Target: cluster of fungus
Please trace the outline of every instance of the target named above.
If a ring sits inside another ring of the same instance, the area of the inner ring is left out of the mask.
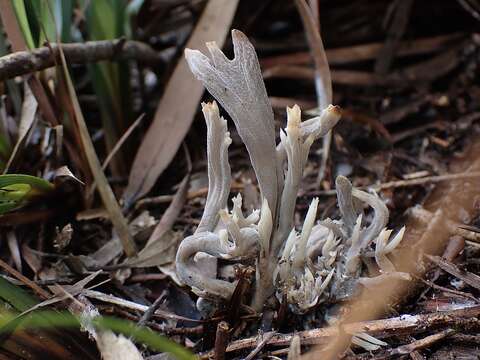
[[[349,292],[359,283],[365,286],[392,277],[409,280],[409,275],[397,271],[388,256],[401,242],[404,228],[391,238],[392,231],[387,229],[388,209],[377,195],[354,189],[348,179],[342,176],[336,178],[337,199],[342,219],[315,221],[319,199],[312,199],[300,233],[295,229],[294,218],[298,191],[312,143],[327,134],[339,121],[341,113],[337,106],[327,105],[318,116],[302,122],[300,108],[296,105],[287,109],[287,127],[280,131],[280,142],[276,144],[273,112],[268,99],[254,47],[243,33],[233,29],[234,59],[228,59],[214,43],[207,43],[210,58],[198,51],[187,49],[185,55],[190,69],[222,106],[233,120],[238,133],[246,147],[258,182],[261,198],[261,207],[247,215],[242,211],[242,198],[240,194],[233,198],[233,207],[228,211],[231,179],[228,151],[231,140],[226,120],[221,117],[216,102],[201,105],[207,127],[208,193],[202,218],[194,234],[183,239],[177,251],[176,266],[178,278],[199,296],[198,308],[223,300],[229,300],[234,292],[236,283],[219,277],[218,259],[236,261],[255,260],[256,268],[255,292],[251,304],[257,311],[261,311],[267,299],[275,294],[281,301],[285,298],[293,312],[302,313],[328,297],[336,297]],[[374,257],[381,275],[372,278],[363,276],[362,259],[367,257]],[[373,216],[366,226],[364,212],[365,205],[373,208]]]

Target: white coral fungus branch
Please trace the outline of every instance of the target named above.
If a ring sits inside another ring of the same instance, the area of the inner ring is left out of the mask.
[[[241,194],[234,197],[232,210],[228,211],[227,203],[230,192],[231,171],[228,161],[228,147],[231,142],[226,122],[220,115],[217,103],[201,104],[207,126],[207,151],[209,190],[202,219],[195,233],[182,241],[177,252],[176,263],[178,278],[202,298],[228,300],[234,292],[235,284],[218,276],[218,259],[237,261],[256,259],[256,283],[253,307],[260,312],[267,298],[275,293],[280,300],[286,298],[293,311],[304,312],[326,297],[334,297],[362,275],[362,257],[374,255],[382,276],[399,276],[388,256],[401,242],[403,229],[389,242],[391,231],[385,228],[388,221],[388,210],[378,196],[355,189],[345,177],[338,177],[336,183],[341,220],[328,219],[315,224],[319,200],[313,198],[300,233],[295,229],[294,218],[298,191],[312,143],[329,132],[341,118],[340,108],[332,105],[326,106],[319,116],[302,122],[300,108],[296,105],[287,109],[287,127],[280,131],[280,143],[275,143],[273,112],[268,99],[255,50],[244,34],[233,29],[234,58],[230,61],[213,42],[207,44],[210,58],[196,50],[186,50],[185,55],[191,70],[230,115],[239,134],[246,146],[260,187],[262,206],[247,216],[243,214]],[[373,218],[366,227],[361,204],[369,205],[373,210]],[[371,248],[375,242],[375,251]]]

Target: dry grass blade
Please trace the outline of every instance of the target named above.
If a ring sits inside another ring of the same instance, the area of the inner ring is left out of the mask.
[[[174,197],[171,203],[163,215],[160,221],[154,230],[147,243],[147,246],[152,244],[160,239],[165,233],[171,229],[173,225],[180,213],[187,196],[187,193],[190,179],[190,175],[188,173],[182,181],[177,192]]]
[[[67,87],[74,111],[75,115],[75,123],[81,138],[83,149],[95,180],[98,185],[98,189],[103,202],[109,214],[112,224],[120,239],[126,255],[130,257],[136,255],[136,248],[128,228],[127,222],[123,215],[120,207],[102,169],[86,125],[68,70],[63,52],[60,47],[61,59],[61,63]]]
[[[9,0],[0,0],[0,13],[3,25],[3,28],[7,34],[9,40],[11,44],[13,52],[26,50],[27,46],[22,33],[18,24],[12,2]]]
[[[316,71],[316,75],[315,77],[319,109],[325,109],[332,101],[332,95],[331,76],[325,51],[316,21],[311,10],[304,0],[295,0],[295,3],[302,19],[306,32],[307,38],[315,65]]]
[[[316,88],[318,105],[320,110],[325,108],[332,103],[332,84],[330,71],[327,58],[319,30],[319,19],[312,14],[312,11],[304,0],[295,0],[295,4],[299,12],[306,31],[307,39],[311,50],[315,65],[315,84]],[[329,155],[332,138],[332,133],[330,130],[323,140],[322,159],[317,180],[318,185],[324,177]]]
[[[17,142],[16,143],[4,170],[4,174],[8,173],[10,167],[20,147],[24,142],[25,139],[34,122],[36,112],[38,104],[33,95],[28,85],[25,83],[24,100],[22,107],[22,111],[19,125]]]
[[[167,85],[163,96],[157,109],[153,122],[138,151],[130,173],[129,183],[124,195],[126,206],[129,207],[135,200],[144,195],[152,188],[158,178],[172,160],[189,128],[195,114],[199,108],[199,101],[203,91],[202,83],[194,81],[185,59],[181,59],[177,65]],[[224,42],[239,0],[210,0],[207,5],[192,35],[187,43],[186,48],[205,49],[205,42],[214,40],[221,47]],[[177,106],[180,98],[183,106]]]
[[[16,17],[13,7],[13,2],[8,0],[0,0],[0,15],[3,25],[3,27],[12,46],[12,50],[16,52],[19,51],[23,51],[28,48],[26,43]],[[38,102],[39,107],[42,114],[49,123],[53,125],[59,125],[51,105],[43,87],[39,80],[34,76],[30,76],[28,79],[28,83]]]
[[[117,142],[105,159],[102,164],[102,170],[105,171],[110,162],[118,151],[129,137],[133,131],[136,129],[143,119],[145,114],[142,114],[132,123]],[[93,194],[96,188],[96,182],[93,183],[88,191],[87,198],[90,198]]]
[[[9,231],[6,236],[7,240],[7,243],[15,266],[20,273],[22,273],[22,264],[20,248],[18,242],[18,240],[14,231]]]

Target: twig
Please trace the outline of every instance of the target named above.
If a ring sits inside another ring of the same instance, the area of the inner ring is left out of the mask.
[[[455,330],[451,329],[447,329],[441,332],[426,337],[422,339],[418,340],[406,345],[400,346],[390,351],[392,356],[408,354],[414,351],[425,348],[455,333]]]
[[[137,324],[140,328],[140,326],[144,326],[150,319],[154,314],[156,310],[160,307],[161,303],[165,300],[165,293],[163,293],[163,294],[159,296],[143,315],[141,317],[138,321]]]
[[[409,355],[412,360],[423,360],[425,359],[423,355],[418,351],[415,351],[409,354]]]
[[[455,235],[474,242],[480,243],[480,233],[477,228],[466,225],[453,221],[449,219],[445,219],[446,230],[447,229],[451,235]],[[420,206],[416,206],[410,210],[412,218],[425,224],[429,224],[434,215],[434,214]]]
[[[419,83],[430,82],[447,74],[457,66],[460,60],[458,54],[464,47],[478,42],[478,38],[472,37],[470,39],[453,46],[449,50],[439,54],[429,59],[391,72],[383,77],[371,72],[359,70],[331,70],[332,83],[360,86],[379,86],[386,87],[393,86],[403,88]],[[315,77],[315,71],[309,67],[294,65],[278,65],[269,68],[264,72],[265,77],[279,77],[311,79]]]
[[[42,298],[46,299],[50,298],[50,294],[41,288],[34,282],[32,281],[0,259],[0,267],[7,271],[9,273],[20,281],[25,284],[29,287]]]
[[[386,319],[350,323],[343,326],[341,331],[338,327],[329,327],[302,331],[294,334],[284,334],[274,333],[268,343],[268,345],[283,346],[289,345],[294,335],[299,335],[302,344],[324,344],[330,339],[337,337],[342,332],[352,334],[360,332],[364,332],[376,336],[383,335],[412,333],[423,331],[427,328],[437,326],[449,326],[460,323],[466,319],[471,319],[480,315],[480,305],[478,305],[449,311],[415,315],[407,315]],[[231,342],[227,348],[227,353],[257,346],[258,337],[252,337]],[[210,352],[201,356],[201,359],[206,359],[214,354]]]
[[[148,45],[142,42],[122,39],[117,39],[113,40],[89,41],[83,43],[65,44],[61,44],[65,55],[66,61],[70,64],[81,64],[101,61],[104,60],[136,60],[142,63],[157,64],[163,60],[162,54],[156,51]],[[52,67],[61,62],[60,59],[59,44],[50,42],[49,46],[42,47],[29,51],[18,51],[0,58],[0,81],[42,70]]]
[[[415,340],[408,344],[399,346],[395,348],[378,352],[373,357],[371,353],[366,353],[356,356],[349,356],[344,359],[347,360],[384,360],[392,358],[397,358],[400,356],[409,355],[413,359],[419,359],[418,355],[420,355],[420,359],[424,359],[418,352],[418,351],[434,344],[439,341],[444,339],[449,336],[453,335],[456,332],[452,329],[447,329],[419,340]]]
[[[270,332],[265,335],[262,340],[256,347],[245,359],[246,360],[253,360],[257,355],[265,346],[268,342],[275,334],[275,332]]]
[[[172,202],[176,195],[161,195],[159,196],[146,198],[138,200],[135,205],[135,209],[138,210],[146,206],[151,206],[168,203]],[[208,188],[206,187],[197,190],[188,192],[186,197],[188,201],[197,198],[206,196],[208,193]],[[231,190],[243,190],[244,185],[235,182],[231,184]]]
[[[475,18],[476,20],[480,21],[480,7],[478,4],[478,3],[473,2],[473,4],[467,0],[457,0],[464,9],[471,14],[471,16]]]
[[[451,34],[425,38],[419,38],[414,40],[402,41],[399,45],[397,52],[397,56],[407,56],[434,53],[445,48],[447,46],[464,38],[466,34],[460,33],[453,33]],[[375,59],[382,48],[383,43],[377,42],[331,49],[325,49],[329,65],[341,65]],[[310,52],[296,52],[291,53],[262,58],[260,62],[262,69],[268,69],[274,66],[281,65],[304,65],[312,63],[312,58]]]
[[[435,289],[450,293],[464,297],[474,301],[474,302],[478,303],[479,301],[477,298],[470,294],[456,290],[447,288],[436,284],[428,280],[417,277],[418,281],[419,280],[428,286]]]
[[[139,311],[144,312],[148,311],[149,307],[135,302],[116,297],[112,295],[105,294],[95,290],[83,289],[81,294],[89,298],[91,298],[108,303],[135,310]],[[154,314],[155,316],[167,319],[179,320],[198,323],[202,322],[201,320],[197,320],[181,316],[159,309],[157,309]]]
[[[229,326],[227,322],[223,321],[222,321],[218,323],[216,333],[215,343],[214,348],[215,354],[214,359],[217,360],[224,360],[225,358],[225,351],[227,347],[228,343],[229,335]]]
[[[465,283],[478,290],[480,290],[480,276],[467,271],[462,271],[455,265],[448,261],[441,258],[437,256],[425,255],[428,259],[437,265],[443,270],[452,275],[465,282]]]
[[[455,334],[454,334],[451,338],[451,342],[452,341],[458,342],[462,344],[468,343],[475,344],[480,344],[480,336],[478,335]]]
[[[366,190],[370,190],[379,191],[390,188],[406,187],[420,185],[428,183],[433,183],[463,179],[480,177],[480,172],[468,172],[453,174],[449,174],[425,177],[408,180],[402,180],[394,181],[378,184],[370,185],[359,187],[359,189]],[[336,190],[329,190],[327,191],[323,191],[315,192],[308,195],[325,196],[332,195],[336,195]]]

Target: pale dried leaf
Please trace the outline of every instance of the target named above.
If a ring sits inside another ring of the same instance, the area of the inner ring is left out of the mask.
[[[177,219],[183,207],[186,197],[190,180],[190,174],[184,177],[184,178],[180,184],[179,188],[172,201],[163,215],[161,219],[155,228],[148,241],[146,247],[160,240],[172,227],[174,223]]]
[[[78,129],[83,149],[94,178],[98,185],[98,190],[106,208],[109,213],[110,219],[115,230],[118,234],[124,250],[127,256],[132,256],[136,254],[136,246],[129,232],[127,222],[104,173],[102,169],[80,107],[72,81],[69,74],[64,54],[60,46],[59,48],[63,72],[66,82],[69,95],[73,108],[75,114],[74,119]]]
[[[315,65],[316,73],[316,84],[317,95],[319,99],[318,103],[320,109],[326,108],[332,101],[332,88],[331,75],[326,54],[324,48],[322,39],[317,25],[311,10],[305,0],[295,0],[295,3],[300,14],[305,28],[308,42],[311,50]]]
[[[8,173],[10,167],[13,161],[21,146],[25,143],[26,137],[32,127],[34,122],[38,104],[29,86],[25,83],[24,92],[24,100],[22,106],[22,111],[19,124],[18,131],[18,136],[17,141],[6,165],[4,170],[4,174]]]
[[[17,237],[15,233],[16,232],[10,231],[7,234],[7,241],[9,249],[16,267],[19,272],[22,272],[22,266],[21,255]]]
[[[129,183],[123,197],[127,206],[131,205],[134,201],[148,192],[174,157],[190,126],[198,107],[199,101],[203,92],[203,88],[200,83],[191,82],[192,76],[185,60],[181,59],[177,65],[165,89],[164,94],[157,109],[153,122],[138,151],[130,173]],[[214,39],[218,44],[222,45],[224,41],[239,0],[209,0],[202,15],[186,46],[194,48],[204,47],[205,42]]]
[[[181,234],[168,231],[151,243],[147,245],[139,252],[137,256],[127,260],[124,264],[130,267],[138,267],[140,268],[145,267],[162,266],[174,261],[178,245],[182,238]]]
[[[67,166],[63,166],[55,170],[54,176],[55,180],[59,179],[66,180],[73,180],[83,185],[86,185],[82,181],[75,176]]]

